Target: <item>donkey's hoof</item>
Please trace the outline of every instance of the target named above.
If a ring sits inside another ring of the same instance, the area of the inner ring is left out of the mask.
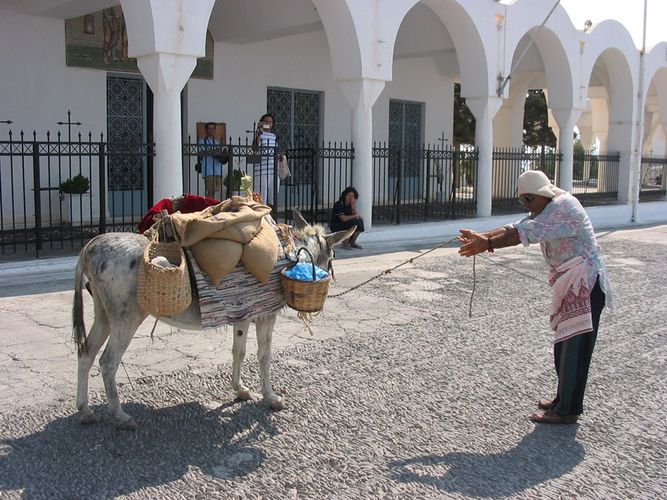
[[[285,403],[283,398],[278,396],[274,396],[272,397],[266,398],[266,402],[271,409],[275,411],[280,411],[284,409],[285,407]]]
[[[246,387],[243,387],[238,389],[236,398],[239,400],[244,401],[249,401],[253,399],[252,396],[250,389]]]
[[[117,429],[120,430],[129,430],[133,431],[137,429],[138,427],[137,423],[131,417],[127,417],[127,419],[126,419],[117,425]]]
[[[83,424],[88,424],[97,423],[99,420],[96,414],[90,410],[89,410],[85,412],[80,412],[79,417],[80,423]]]

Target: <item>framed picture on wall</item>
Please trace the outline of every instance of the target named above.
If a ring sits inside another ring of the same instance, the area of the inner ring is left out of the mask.
[[[214,135],[216,140],[222,144],[226,144],[226,122],[215,122],[197,122],[196,126],[196,130],[197,140],[201,139],[207,136],[206,125],[208,123],[214,123],[216,127]]]

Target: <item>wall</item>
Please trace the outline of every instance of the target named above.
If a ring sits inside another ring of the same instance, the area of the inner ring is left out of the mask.
[[[35,129],[40,137],[47,129],[53,132],[60,130],[66,134],[67,128],[58,126],[57,121],[67,121],[67,111],[71,109],[73,121],[83,122],[82,127],[73,127],[73,131],[92,132],[97,135],[101,132],[106,132],[106,73],[102,71],[65,67],[65,33],[64,20],[23,15],[3,1],[0,5],[0,59],[2,66],[2,84],[0,88],[0,120],[12,120],[11,129],[16,132],[20,130],[31,133]],[[3,137],[7,126],[1,124]]]

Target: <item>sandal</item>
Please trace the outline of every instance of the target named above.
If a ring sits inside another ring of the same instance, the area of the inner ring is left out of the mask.
[[[556,414],[549,410],[542,413],[540,412],[536,412],[529,416],[531,421],[538,423],[557,424],[573,424],[577,422],[578,416],[574,415],[568,416],[563,416]]]
[[[539,409],[547,411],[547,410],[551,410],[552,407],[554,402],[553,400],[543,399],[542,399],[537,402],[537,406]]]

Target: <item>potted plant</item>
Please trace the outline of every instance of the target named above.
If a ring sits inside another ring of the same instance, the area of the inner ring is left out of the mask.
[[[81,174],[77,174],[77,175],[64,181],[60,183],[60,190],[61,194],[82,194],[87,192],[90,188],[90,183],[89,178]]]
[[[240,194],[241,184],[241,180],[244,175],[243,171],[239,169],[234,169],[224,177],[223,183],[226,187],[227,192],[228,196],[235,194],[237,195]]]
[[[85,201],[81,197],[87,194],[89,197],[90,182],[89,178],[81,174],[77,175],[62,182],[59,185],[62,210],[62,217],[63,221],[73,223],[82,221],[82,210],[85,214],[86,208],[90,208],[90,198]]]

